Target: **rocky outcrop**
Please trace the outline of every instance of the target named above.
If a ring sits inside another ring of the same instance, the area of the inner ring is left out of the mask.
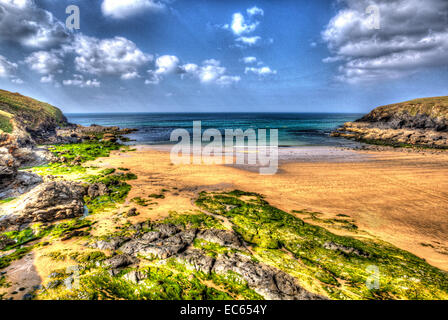
[[[10,226],[18,226],[33,222],[50,222],[56,220],[78,217],[84,215],[84,205],[83,198],[86,192],[85,187],[77,183],[65,181],[43,183],[31,191],[22,199],[20,204],[14,208],[8,210],[0,221],[0,230],[6,229]]]
[[[397,146],[406,146],[408,145],[444,149],[448,148],[448,133],[444,132],[439,132],[431,130],[413,129],[391,129],[385,128],[381,125],[362,122],[348,122],[336,131],[331,134],[334,137],[340,137],[366,143],[373,144]]]
[[[335,137],[341,137],[367,143],[397,146],[411,145],[416,146],[436,148],[448,148],[448,97],[418,99],[402,103],[384,106],[377,108],[357,121],[347,123],[336,131],[331,134]]]
[[[136,129],[128,129],[126,128],[122,129],[118,127],[114,126],[110,127],[106,127],[93,124],[93,125],[87,127],[79,125],[73,125],[58,129],[52,143],[77,143],[84,142],[101,137],[103,141],[107,141],[115,143],[120,140],[123,141],[129,140],[123,136],[136,131]]]
[[[30,190],[42,182],[42,179],[37,175],[31,173],[18,171],[18,169],[23,162],[21,161],[26,161],[30,158],[24,159],[22,158],[23,154],[18,154],[18,158],[16,155],[16,149],[0,148],[0,199],[12,197],[16,197]],[[26,157],[31,157],[28,152]]]
[[[250,288],[267,299],[278,300],[307,299],[322,299],[323,297],[309,292],[301,287],[292,276],[282,271],[259,262],[254,261],[250,256],[248,250],[242,240],[232,231],[212,229],[202,230],[185,228],[168,224],[160,224],[148,232],[139,232],[134,238],[113,238],[108,241],[101,240],[89,245],[92,247],[110,250],[117,250],[118,254],[103,262],[109,268],[112,275],[118,274],[121,269],[132,265],[137,266],[140,258],[155,259],[161,259],[161,263],[167,259],[173,258],[190,268],[208,274],[214,273],[224,276],[230,274],[237,274]],[[228,251],[214,257],[209,255],[204,251],[194,247],[195,239],[204,240],[221,246]],[[125,275],[129,281],[138,283],[142,279],[142,275],[137,269]],[[145,230],[141,226],[137,225],[136,230]]]

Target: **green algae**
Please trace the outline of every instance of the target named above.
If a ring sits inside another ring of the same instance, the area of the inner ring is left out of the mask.
[[[448,274],[428,264],[423,260],[410,253],[383,242],[335,235],[322,227],[311,225],[296,217],[271,206],[260,195],[236,191],[228,193],[201,193],[195,204],[211,213],[225,216],[232,224],[235,231],[247,242],[253,246],[256,258],[289,273],[306,287],[311,287],[317,292],[324,292],[333,299],[448,299]],[[371,290],[366,285],[371,276],[369,269],[373,266],[379,269],[379,287]],[[251,196],[250,200],[242,199]]]

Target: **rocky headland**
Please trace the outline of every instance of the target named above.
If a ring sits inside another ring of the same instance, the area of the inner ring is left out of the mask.
[[[331,134],[335,137],[341,137],[375,145],[380,145],[398,147],[415,147],[444,149],[448,149],[448,97],[435,97],[418,99],[405,102],[378,107],[357,121],[346,123],[336,131]]]
[[[49,163],[62,162],[67,161],[63,156],[59,158],[49,151],[47,146],[52,145],[70,143],[80,143],[88,141],[94,141],[99,139],[115,143],[121,139],[127,139],[123,136],[133,131],[116,127],[104,127],[96,125],[85,127],[68,123],[62,112],[56,107],[16,93],[0,90],[0,200],[11,197],[15,197],[28,191],[44,181],[38,175],[27,172],[19,171],[20,168],[37,166]]]

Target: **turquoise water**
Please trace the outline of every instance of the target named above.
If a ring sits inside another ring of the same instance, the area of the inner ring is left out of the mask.
[[[224,129],[279,129],[279,146],[341,146],[354,144],[354,142],[339,138],[335,138],[328,136],[332,131],[346,122],[361,118],[362,114],[289,113],[122,113],[106,114],[68,114],[67,117],[70,122],[87,126],[94,124],[106,126],[118,126],[122,128],[134,128],[140,130],[129,136],[135,144],[170,144],[170,133],[175,129],[182,128],[192,132],[193,121],[201,121],[203,130],[214,128],[224,133]]]

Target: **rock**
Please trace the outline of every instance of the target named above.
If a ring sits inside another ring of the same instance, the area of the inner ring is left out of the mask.
[[[146,279],[147,277],[148,276],[144,273],[140,271],[136,270],[132,270],[124,275],[123,278],[126,280],[134,283],[137,284],[142,280]]]
[[[293,277],[281,271],[260,263],[256,263],[248,257],[240,254],[227,254],[218,257],[213,267],[213,272],[224,275],[231,271],[240,275],[242,279],[246,281],[249,287],[261,295],[266,299],[271,300],[309,300],[324,299],[320,296],[309,292],[298,285]]]
[[[193,242],[196,233],[195,229],[179,232],[173,235],[169,236],[173,230],[170,225],[164,225],[168,227],[165,227],[160,228],[164,231],[159,231],[160,238],[153,239],[154,233],[151,234],[151,237],[147,238],[142,237],[128,242],[120,248],[121,252],[131,255],[139,255],[150,258],[156,257],[162,259],[168,258],[184,250],[187,246]]]
[[[216,260],[208,255],[204,255],[200,250],[194,249],[189,249],[177,255],[176,257],[179,262],[185,263],[190,266],[196,271],[202,272],[206,274],[210,274],[214,265]]]
[[[83,198],[85,194],[85,188],[80,184],[74,182],[62,181],[53,181],[44,183],[35,188],[24,197],[19,205],[8,212],[8,216],[4,220],[0,221],[0,230],[4,229],[10,225],[19,225],[32,222],[51,222],[51,221],[78,217],[84,215],[84,205]]]
[[[213,272],[226,276],[230,272],[240,275],[241,279],[247,283],[249,287],[267,299],[277,300],[296,299],[324,299],[323,297],[309,292],[296,283],[295,278],[282,271],[255,261],[249,256],[239,253],[230,253],[220,254],[215,258],[209,256],[202,250],[191,248],[196,238],[216,243],[231,249],[245,249],[244,244],[233,231],[229,231],[213,229],[200,231],[193,229],[182,230],[174,225],[166,224],[160,224],[154,227],[157,231],[146,232],[127,242],[118,249],[124,254],[109,259],[107,263],[111,268],[111,274],[118,274],[118,269],[134,263],[128,257],[141,257],[165,259],[173,258],[194,270],[208,274]],[[137,283],[140,281],[138,273],[131,272],[124,276],[127,280]]]
[[[117,250],[122,244],[130,239],[131,238],[124,238],[114,237],[116,238],[112,238],[108,241],[104,240],[97,241],[89,245],[92,248],[96,248],[100,250]]]
[[[371,144],[381,144],[394,146],[396,147],[405,144],[421,147],[440,148],[444,149],[448,148],[448,97],[438,97],[434,98],[426,98],[390,105],[379,107],[355,122],[348,122],[336,131],[331,134],[335,137],[341,137]]]
[[[14,245],[15,243],[15,241],[11,239],[4,235],[0,235],[0,250],[2,250],[11,245]]]
[[[126,216],[128,217],[132,217],[137,216],[140,214],[138,213],[136,208],[132,208],[127,212]]]
[[[32,300],[34,297],[35,296],[31,293],[27,293],[23,295],[22,300]]]
[[[156,226],[155,225],[155,229],[161,233],[161,237],[164,238],[171,236],[179,232],[181,229],[174,225],[170,224],[160,224]]]
[[[9,184],[3,185],[3,188],[0,187],[0,199],[12,197],[17,197],[31,190],[44,181],[39,175],[27,172],[17,172],[17,174],[9,180],[8,179]]]
[[[124,268],[130,265],[137,263],[139,260],[136,258],[130,255],[124,254],[120,254],[108,259],[103,262],[105,266],[109,267],[112,269],[117,269]]]
[[[118,140],[116,136],[113,134],[104,134],[103,139],[101,140],[105,141],[116,142]]]
[[[355,248],[349,247],[339,244],[332,242],[327,242],[322,246],[326,249],[336,251],[340,251],[346,254],[353,254],[364,257],[370,257],[371,255],[367,253]]]
[[[202,231],[198,233],[197,238],[200,238],[210,242],[216,243],[222,246],[228,247],[234,249],[244,249],[241,241],[235,233],[233,232],[222,230],[212,229],[208,229]]]
[[[88,236],[91,234],[87,231],[76,230],[69,232],[70,233],[63,235],[65,236],[60,239],[63,241],[65,241],[71,239],[75,237],[81,237]]]
[[[92,199],[97,197],[102,196],[108,193],[108,191],[107,186],[103,183],[95,183],[88,186],[87,195]]]
[[[63,282],[60,280],[53,280],[55,281],[51,281],[47,284],[46,289],[52,289],[56,288],[62,284]]]
[[[46,149],[44,148],[36,148],[19,148],[14,150],[12,154],[17,161],[19,162],[21,167],[30,167],[42,165],[52,162],[57,162],[58,158]]]

